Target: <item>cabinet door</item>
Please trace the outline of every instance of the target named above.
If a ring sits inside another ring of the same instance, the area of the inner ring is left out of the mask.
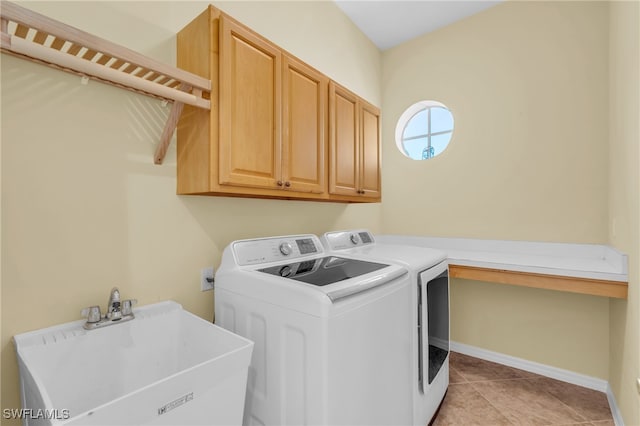
[[[330,154],[329,190],[330,194],[347,195],[358,195],[360,146],[359,142],[358,109],[359,105],[357,97],[350,92],[331,82],[329,107],[330,113]]]
[[[283,59],[282,144],[282,181],[285,189],[298,192],[324,193],[326,181],[325,163],[326,143],[327,90],[328,78],[317,71],[291,57],[284,55]]]
[[[381,179],[380,172],[381,168],[380,135],[380,114],[379,109],[365,102],[361,102],[361,141],[360,186],[361,194],[367,197],[380,198],[381,194]]]
[[[277,188],[277,182],[281,175],[281,160],[280,141],[281,124],[280,120],[281,102],[281,54],[278,48],[256,34],[223,15],[220,24],[220,83],[219,166],[219,184],[271,188]]]

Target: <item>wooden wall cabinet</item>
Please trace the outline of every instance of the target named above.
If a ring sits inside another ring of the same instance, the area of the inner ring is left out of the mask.
[[[215,8],[211,6],[178,33],[178,66],[212,80],[212,109],[204,113],[193,108],[186,109],[178,126],[178,194],[233,195],[255,197],[297,198],[323,199],[327,197],[326,182],[326,124],[328,88],[328,78]]]
[[[220,21],[220,79],[219,184],[283,190],[294,192],[321,194],[325,192],[326,106],[328,79],[324,76],[231,19],[223,15]]]
[[[354,185],[355,191],[330,191],[328,176],[343,176],[335,172],[333,161],[328,161],[329,109],[329,95],[333,93],[327,77],[214,7],[210,7],[177,34],[177,62],[179,67],[211,80],[211,111],[202,111],[186,106],[178,126],[177,149],[178,193],[254,197],[287,198],[327,201],[379,201],[379,113],[377,109],[356,97],[352,126],[359,142],[351,164],[358,177]],[[341,138],[335,142],[341,151],[348,150],[349,138]],[[349,161],[340,155],[338,165]]]
[[[329,102],[330,106],[329,115],[329,160],[330,164],[329,187],[329,192],[333,197],[350,201],[380,201],[381,195],[380,113],[378,108],[368,103],[337,83],[331,82],[329,86]]]
[[[285,187],[289,185],[292,190],[305,193],[327,194],[326,161],[327,141],[327,120],[328,78],[319,72],[291,56],[285,54],[283,64],[283,77],[282,154],[283,176]]]

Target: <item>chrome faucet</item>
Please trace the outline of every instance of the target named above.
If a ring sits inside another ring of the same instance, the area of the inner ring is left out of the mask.
[[[82,316],[87,318],[87,322],[83,325],[85,329],[90,330],[106,326],[115,324],[119,322],[125,322],[135,318],[131,307],[137,303],[137,299],[132,299],[121,301],[120,292],[116,286],[110,292],[106,315],[102,316],[99,306],[92,306],[82,310]]]
[[[120,294],[118,288],[114,287],[111,291],[107,306],[106,318],[112,321],[117,321],[122,319],[121,305],[120,298]]]

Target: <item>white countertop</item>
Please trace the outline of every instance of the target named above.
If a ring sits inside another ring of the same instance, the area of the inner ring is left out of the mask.
[[[375,235],[376,242],[419,246],[441,250],[447,253],[450,263],[457,265],[554,275],[624,282],[628,282],[627,256],[608,246],[603,245],[493,240],[392,235]]]

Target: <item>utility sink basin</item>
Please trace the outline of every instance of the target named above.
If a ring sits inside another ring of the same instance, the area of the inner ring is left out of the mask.
[[[77,321],[15,336],[20,376],[24,425],[56,425],[60,424],[107,425],[171,424],[176,425],[205,424],[241,424],[246,390],[247,372],[254,343],[187,312],[178,303],[167,301],[134,309],[135,320],[89,331],[83,328],[84,321]]]

